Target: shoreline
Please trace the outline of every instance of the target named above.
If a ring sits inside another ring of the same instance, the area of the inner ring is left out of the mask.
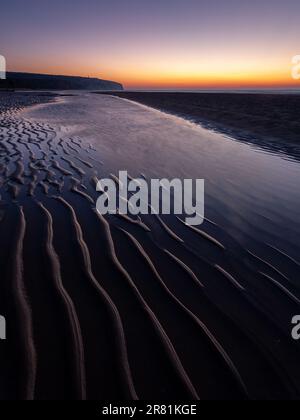
[[[0,363],[4,365],[0,380],[0,399],[86,399],[91,400],[178,399],[227,400],[299,398],[299,345],[290,339],[288,326],[299,305],[299,212],[300,194],[298,184],[300,169],[298,163],[270,154],[204,129],[200,126],[143,105],[103,95],[79,94],[44,105],[35,105],[24,110],[21,106],[49,98],[12,95],[0,118],[0,259],[2,266],[0,289],[0,313],[7,319],[8,339],[0,342]],[[99,215],[94,208],[100,195],[94,184],[101,178],[112,178],[118,191],[120,178],[116,175],[121,168],[127,169],[128,180],[141,176],[147,181],[156,178],[206,179],[205,219],[200,228],[189,227],[181,217],[174,215]]]
[[[41,105],[49,103],[57,98],[62,95],[51,92],[18,92],[0,91],[0,116],[3,116],[4,113],[13,111],[18,112],[32,106]]]
[[[300,145],[299,141],[300,135],[300,117],[295,109],[300,109],[300,94],[264,93],[233,93],[157,92],[94,92],[94,94],[110,95],[142,104],[169,114],[175,115],[195,124],[199,124],[205,128],[260,147],[271,152],[283,154],[295,159],[300,160]],[[261,105],[261,113],[257,110]]]

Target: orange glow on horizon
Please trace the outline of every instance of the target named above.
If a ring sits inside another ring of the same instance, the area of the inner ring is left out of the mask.
[[[296,0],[279,1],[266,0],[243,2],[237,0],[213,2],[209,0],[174,1],[169,0],[149,2],[141,0],[101,2],[94,0],[89,3],[77,0],[71,10],[67,2],[60,3],[60,14],[52,4],[59,3],[54,0],[45,8],[49,13],[43,12],[44,7],[35,7],[36,0],[28,0],[26,10],[14,7],[14,2],[6,2],[1,13],[7,11],[8,17],[2,21],[1,52],[6,58],[8,70],[26,72],[97,77],[122,83],[126,89],[152,89],[269,88],[300,87],[300,82],[292,78],[292,58],[300,53],[299,38],[299,19],[300,3]]]
[[[112,62],[108,59],[106,65],[98,60],[87,57],[81,62],[73,60],[60,61],[60,66],[52,63],[38,63],[34,61],[28,66],[15,65],[10,71],[20,71],[38,73],[69,75],[74,75],[86,77],[94,77],[116,81],[122,83],[125,89],[212,89],[267,88],[300,88],[300,82],[292,79],[291,74],[291,58],[288,54],[284,59],[254,59],[250,57],[248,62],[241,57],[235,59],[226,57],[210,57],[202,62],[195,60],[181,62],[177,57],[173,57],[166,62],[161,57],[157,57],[150,62],[146,58],[137,60],[124,59],[121,64]]]

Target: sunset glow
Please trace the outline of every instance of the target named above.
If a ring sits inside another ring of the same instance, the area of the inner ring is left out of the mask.
[[[146,2],[130,1],[126,3],[114,0],[108,3],[90,1],[88,7],[83,8],[82,4],[67,1],[62,5],[55,1],[48,5],[47,21],[43,23],[43,16],[39,14],[38,0],[27,1],[27,8],[32,7],[32,14],[22,15],[23,1],[13,0],[1,14],[1,53],[7,57],[8,70],[41,73],[75,75],[97,77],[120,81],[126,88],[173,89],[214,88],[299,87],[299,83],[291,78],[291,58],[300,53],[299,40],[299,25],[296,18],[300,13],[300,3],[295,0],[285,2],[273,1],[271,8],[270,1],[253,1],[249,6],[234,0],[222,3],[217,1],[189,1],[189,7],[178,1],[155,2],[151,5]]]

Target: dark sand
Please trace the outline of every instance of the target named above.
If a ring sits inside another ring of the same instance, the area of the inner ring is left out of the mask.
[[[138,102],[151,107],[180,116],[197,123],[201,123],[204,127],[225,133],[244,141],[251,142],[272,151],[281,152],[300,159],[300,94],[258,94],[236,93],[203,93],[129,92],[114,92],[106,93]]]
[[[228,156],[222,148],[221,164],[213,154],[211,174],[220,173],[220,180],[232,170],[224,164],[233,149],[237,154],[232,166],[244,173],[243,153],[272,166],[273,158],[214,135],[197,131],[131,104],[126,110],[122,100],[101,96],[71,97],[64,103],[45,106],[40,118],[23,116],[19,107],[44,102],[45,96],[1,95],[0,150],[0,256],[1,270],[0,293],[0,314],[7,317],[8,339],[0,343],[0,399],[162,399],[181,400],[208,399],[300,399],[299,343],[291,339],[291,317],[300,312],[299,263],[296,259],[299,248],[299,222],[297,218],[297,186],[291,185],[287,199],[294,204],[287,213],[281,208],[254,208],[253,214],[243,214],[256,191],[240,189],[257,171],[249,160],[249,176],[241,183],[235,173],[223,187],[232,182],[232,194],[227,201],[242,215],[222,206],[222,188],[219,193],[220,207],[214,206],[205,223],[194,230],[175,217],[146,216],[142,218],[114,216],[102,217],[95,213],[95,179],[110,175],[109,162],[124,170],[126,157],[139,171],[144,157],[146,175],[160,167],[160,161],[172,164],[177,152],[186,169],[201,160],[209,165],[210,147],[230,147]],[[73,117],[75,125],[85,121],[88,130],[94,129],[92,145],[82,128],[75,134],[58,125],[59,117],[63,122]],[[197,153],[183,144],[187,157],[180,153],[180,132],[193,138]],[[293,163],[274,158],[275,166],[281,164],[297,177],[298,169]],[[168,147],[154,142],[162,131],[157,123],[168,126],[165,141]],[[262,203],[269,198],[268,189],[259,191]],[[150,128],[146,138],[144,120]],[[261,185],[269,186],[260,174]],[[135,142],[136,155],[130,150]],[[167,139],[172,131],[174,138]],[[152,148],[146,148],[146,140]]]

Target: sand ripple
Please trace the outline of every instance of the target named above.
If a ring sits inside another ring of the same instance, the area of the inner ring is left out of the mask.
[[[277,267],[258,255],[243,248],[213,220],[207,219],[201,228],[191,227],[176,217],[154,216],[133,217],[118,214],[104,218],[95,211],[97,179],[105,173],[105,163],[96,149],[77,136],[65,135],[58,127],[24,118],[18,112],[25,102],[17,106],[10,103],[2,107],[0,134],[0,254],[1,261],[0,311],[10,319],[11,338],[0,349],[0,365],[5,364],[13,369],[15,381],[11,384],[11,369],[4,369],[0,384],[0,398],[43,399],[59,398],[76,399],[217,399],[299,398],[300,392],[299,345],[291,342],[287,326],[291,312],[299,312],[300,290],[295,277],[289,275],[300,263],[279,249],[266,244],[280,258],[281,266]],[[107,172],[110,177],[119,185],[118,177]],[[292,269],[283,272],[282,265]]]

